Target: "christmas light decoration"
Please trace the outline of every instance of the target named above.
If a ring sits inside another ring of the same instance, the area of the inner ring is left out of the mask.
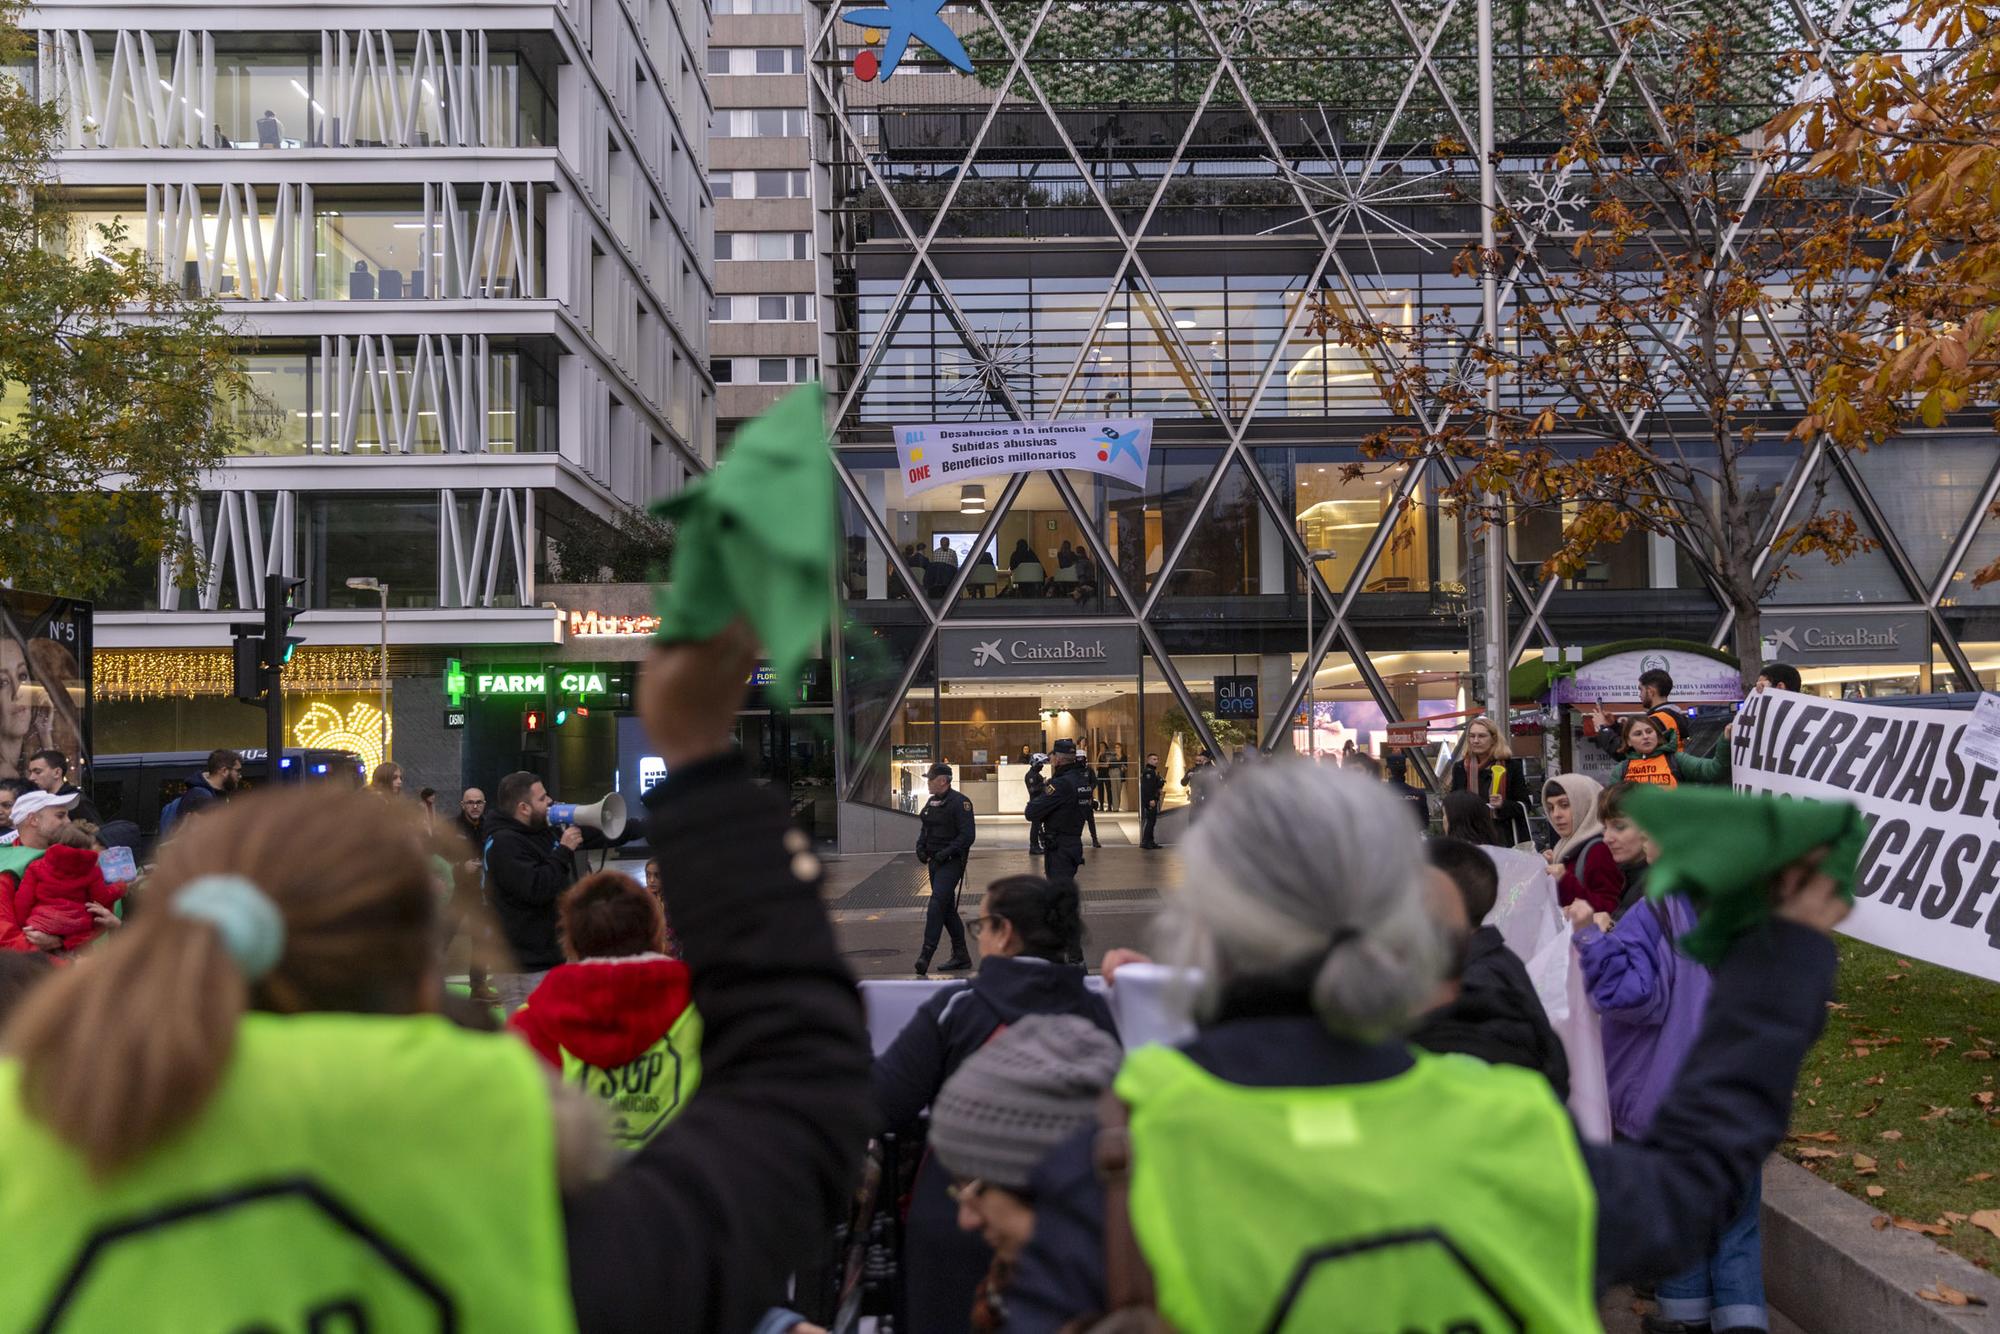
[[[233,693],[233,667],[230,649],[100,650],[93,654],[92,694],[98,700],[193,698],[204,696],[230,697]],[[289,694],[371,689],[379,681],[379,651],[363,647],[300,647],[284,670],[283,689]]]
[[[322,701],[310,704],[292,729],[293,740],[301,747],[352,751],[361,757],[365,769],[372,771],[383,759],[383,739],[389,735],[380,707],[366,702],[354,703],[344,716],[335,705]]]

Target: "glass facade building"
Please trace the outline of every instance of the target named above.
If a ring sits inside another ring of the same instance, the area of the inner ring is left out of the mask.
[[[882,34],[843,20],[838,5],[809,6],[822,345],[842,487],[841,793],[863,825],[867,808],[914,809],[931,759],[953,762],[982,811],[1018,811],[1022,758],[1070,736],[1101,759],[1100,806],[1136,810],[1138,761],[1159,752],[1175,785],[1194,749],[1378,749],[1387,723],[1467,709],[1473,554],[1463,522],[1438,500],[1456,465],[1443,455],[1371,463],[1361,442],[1396,421],[1386,358],[1312,319],[1322,309],[1381,328],[1480,321],[1481,287],[1454,262],[1480,235],[1476,34],[1469,5],[1166,2],[944,5],[974,64],[968,75],[916,42],[884,81]],[[1869,693],[1990,686],[2000,671],[2000,585],[1972,588],[1970,573],[2000,554],[2000,450],[1989,424],[1915,433],[1863,454],[1834,455],[1783,441],[1801,408],[1774,388],[1771,439],[1744,468],[1769,533],[1809,495],[1851,512],[1874,548],[1838,566],[1796,557],[1770,592],[1768,626],[1815,690]],[[1509,661],[1563,646],[1662,636],[1728,646],[1729,622],[1699,563],[1664,538],[1635,535],[1601,550],[1571,579],[1539,573],[1568,515],[1517,514],[1505,533]],[[1592,7],[1533,4],[1508,9],[1493,57],[1501,192],[1511,208],[1539,199],[1560,118],[1534,67],[1548,53],[1583,49],[1615,67],[1607,115],[1636,105],[1672,23],[1634,20],[1640,9],[1735,16],[1779,50],[1846,9],[1808,5],[1781,16],[1725,5]],[[1127,416],[1153,419],[1153,447],[1144,485],[1046,471],[905,494],[891,431],[908,424]],[[1861,655],[1823,646],[1855,624],[1890,632],[1895,649]],[[1733,94],[1751,110],[1790,93],[1746,78]]]

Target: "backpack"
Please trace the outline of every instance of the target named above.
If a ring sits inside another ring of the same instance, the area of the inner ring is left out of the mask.
[[[177,796],[163,807],[160,813],[158,833],[160,837],[165,837],[179,817],[182,804],[182,798]]]

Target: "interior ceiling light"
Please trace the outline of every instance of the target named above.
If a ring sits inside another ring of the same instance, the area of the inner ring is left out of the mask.
[[[983,485],[969,484],[962,487],[959,502],[959,511],[964,514],[980,514],[986,511],[986,497]]]

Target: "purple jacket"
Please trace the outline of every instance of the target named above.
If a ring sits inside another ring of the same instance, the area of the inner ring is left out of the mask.
[[[1694,927],[1695,915],[1687,897],[1675,893],[1660,903],[1641,902],[1625,913],[1609,935],[1588,924],[1575,929],[1574,939],[1590,1001],[1602,1018],[1602,1037],[1613,1128],[1623,1138],[1643,1137],[1698,1034],[1712,986],[1710,971],[1675,949],[1673,941]],[[1670,928],[1663,932],[1660,917],[1663,909]]]

